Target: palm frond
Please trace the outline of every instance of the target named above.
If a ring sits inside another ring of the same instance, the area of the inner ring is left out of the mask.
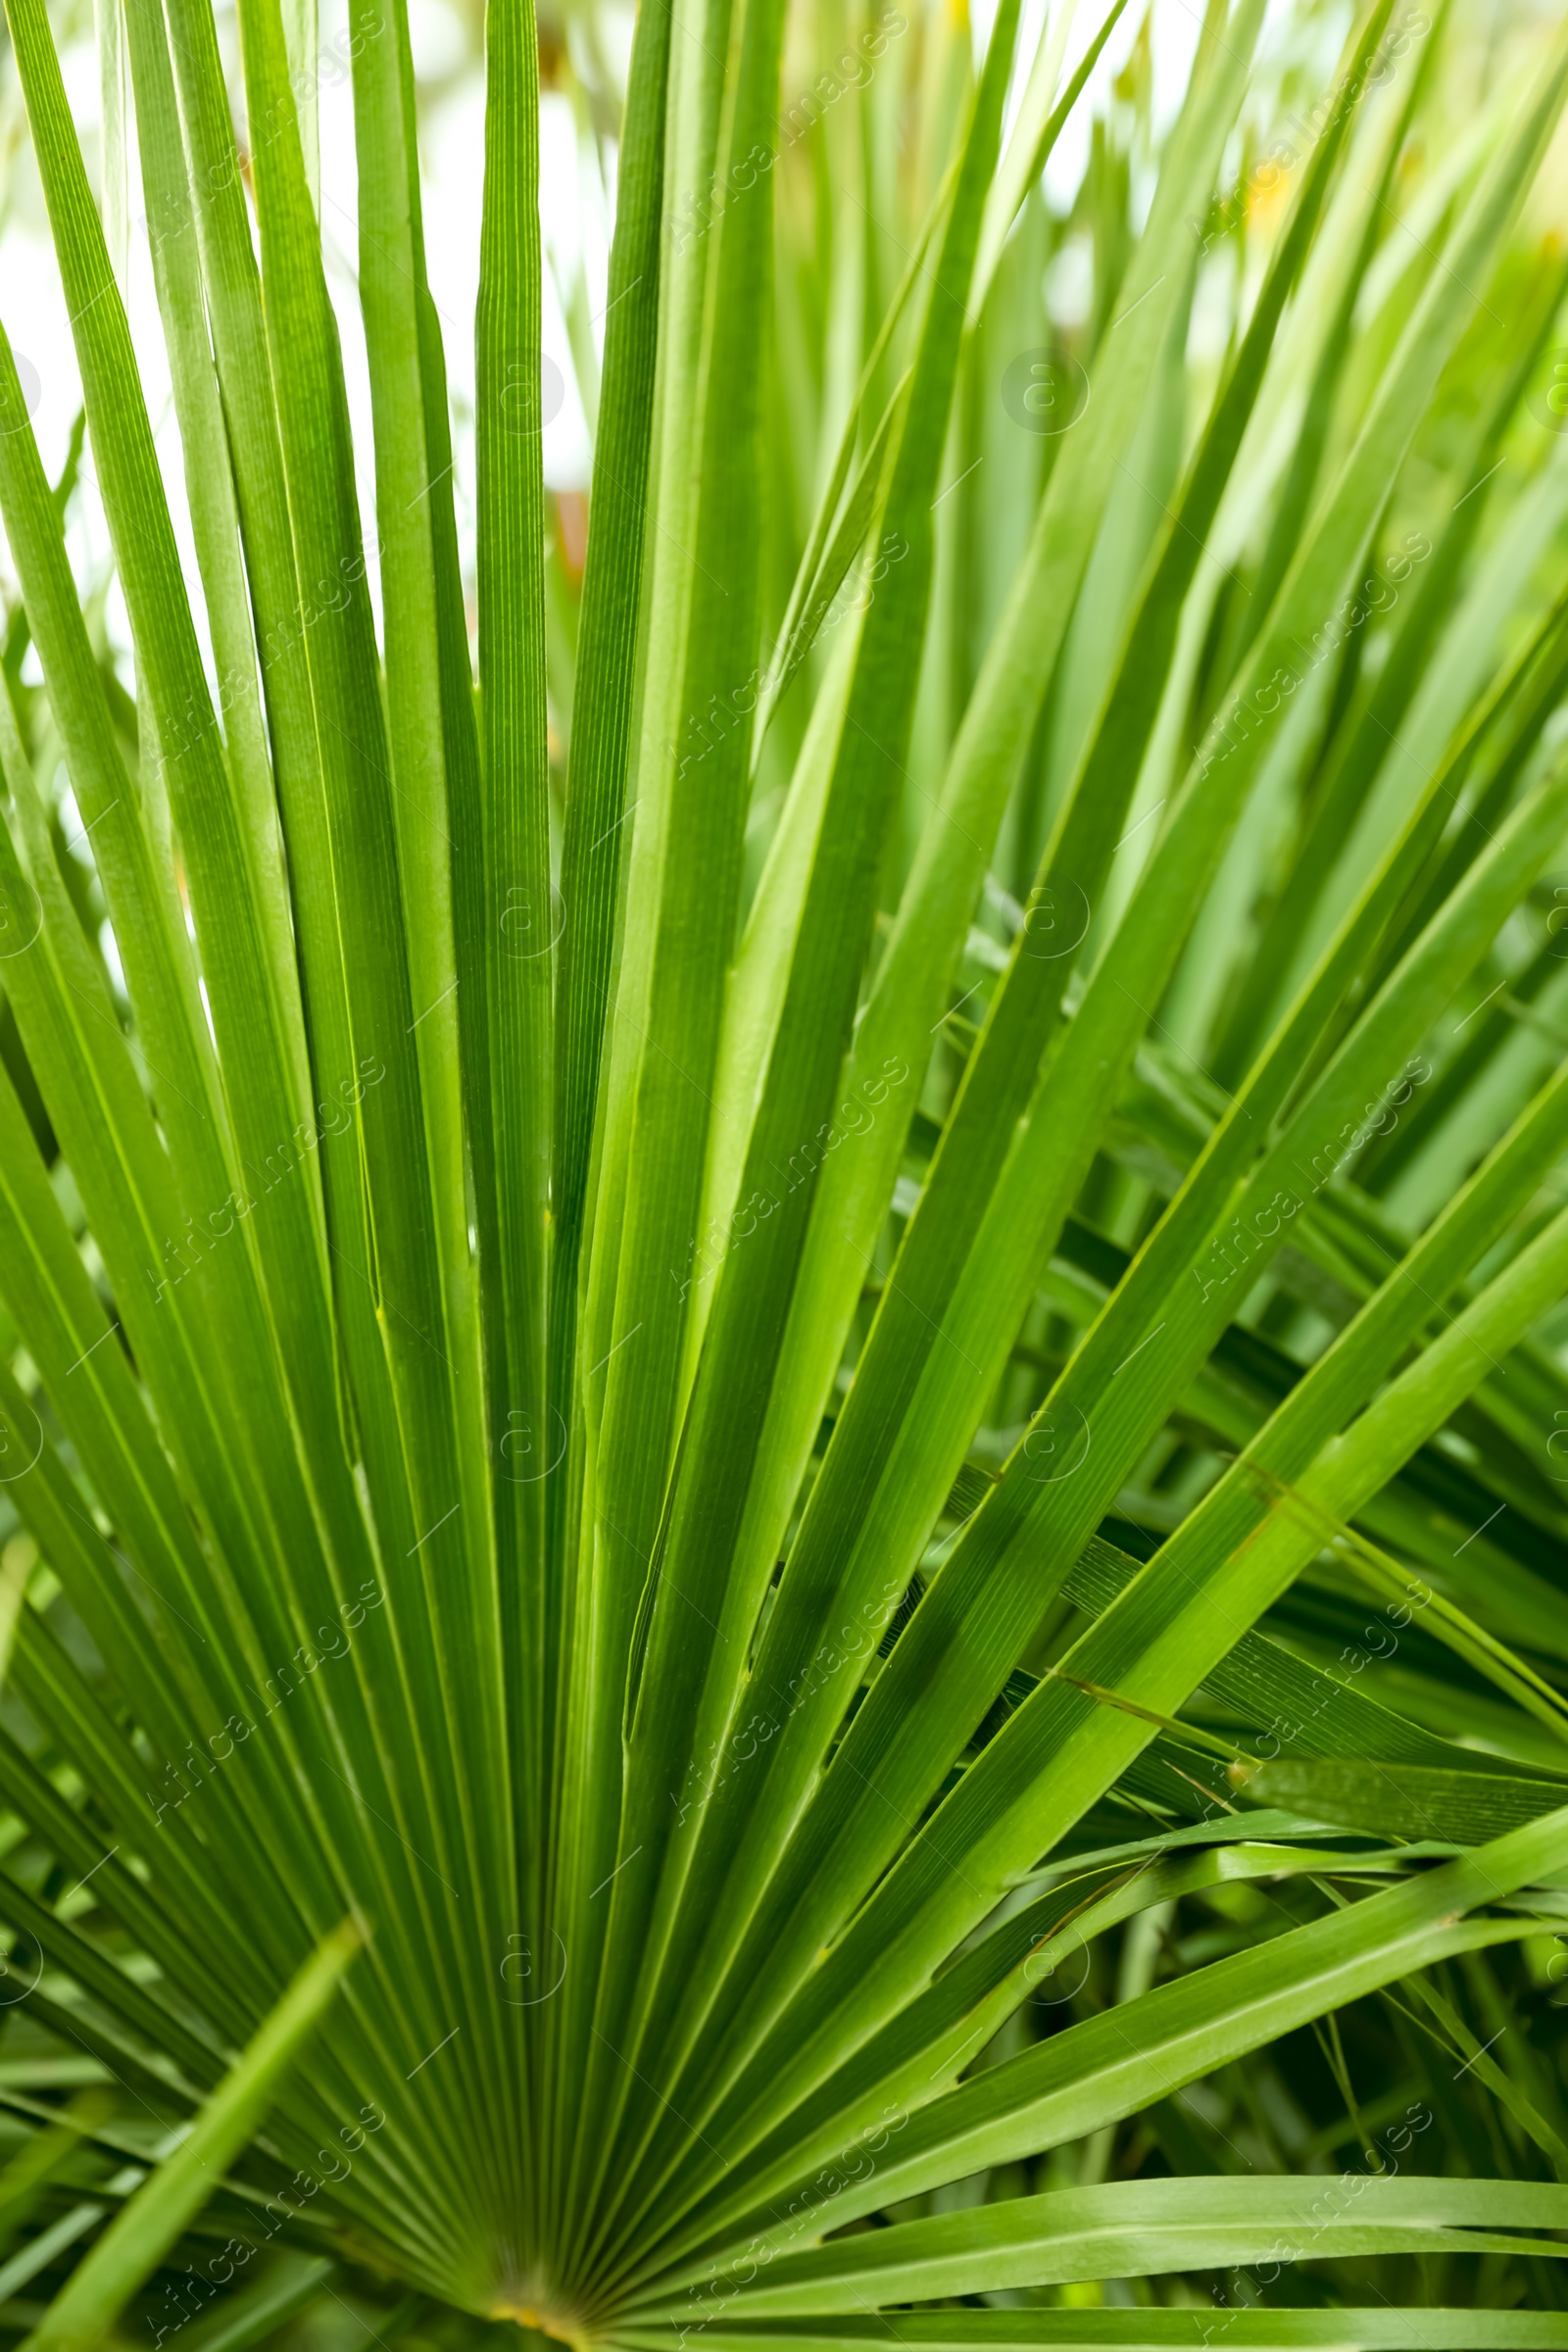
[[[1526,11],[1211,0],[1183,49],[1163,10],[858,11],[703,0],[643,6],[617,82],[592,11],[560,25],[489,0],[471,425],[424,219],[423,102],[407,1],[349,0],[359,304],[343,307],[320,170],[316,8],[238,0],[238,79],[209,0],[104,10],[102,155],[76,134],[62,20],[7,0],[12,55],[72,331],[83,419],[52,483],[24,361],[0,335],[0,508],[16,578],[0,699],[0,2326],[43,2352],[104,2342],[122,2311],[202,2352],[268,2344],[474,2352],[498,2325],[628,2352],[847,2352],[865,2343],[1568,2347],[1568,2126],[1558,1984],[1568,1929],[1567,1358],[1567,491],[1557,330],[1568,36]],[[565,89],[614,225],[600,315],[540,239],[541,114]],[[136,161],[174,439],[140,368],[121,182]],[[568,363],[594,434],[585,564],[547,455]],[[90,488],[119,601],[110,621],[73,522]]]

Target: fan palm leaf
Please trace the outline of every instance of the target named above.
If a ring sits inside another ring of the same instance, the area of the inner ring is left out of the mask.
[[[66,540],[74,481],[45,474],[18,358],[0,337],[0,510],[20,590],[0,705],[0,1302],[10,1651],[0,1903],[18,1987],[14,2179],[48,2347],[94,2342],[161,2262],[221,2290],[191,2346],[259,2343],[337,2278],[378,2334],[465,2345],[495,2322],[628,2352],[918,2344],[1568,2345],[1568,2124],[1553,1985],[1568,1926],[1568,1644],[1561,1620],[1568,1109],[1558,872],[1568,832],[1568,479],[1552,435],[1561,256],[1545,235],[1568,38],[1520,19],[1460,122],[1478,27],[1373,0],[1306,73],[1311,118],[1262,161],[1263,0],[1208,0],[1169,122],[1152,117],[1150,25],[1001,2],[981,45],[940,13],[799,22],[774,0],[662,0],[638,13],[620,117],[606,303],[571,334],[596,447],[581,579],[541,456],[563,370],[544,348],[539,29],[523,0],[489,0],[471,449],[427,258],[409,10],[350,0],[361,416],[317,182],[315,11],[241,0],[235,92],[208,0],[132,0],[104,29],[108,72],[123,49],[182,479],[167,478],[117,261],[114,108],[95,199],[44,0],[6,5],[79,375],[89,466],[129,631],[132,701]],[[146,2162],[193,2133],[110,2227],[66,2184],[75,2138]],[[134,2103],[50,2138],[54,2051]],[[1093,276],[1080,317],[1041,308],[1046,252]],[[1069,211],[1048,194],[1119,58]],[[362,1936],[308,2066],[280,2071]]]

